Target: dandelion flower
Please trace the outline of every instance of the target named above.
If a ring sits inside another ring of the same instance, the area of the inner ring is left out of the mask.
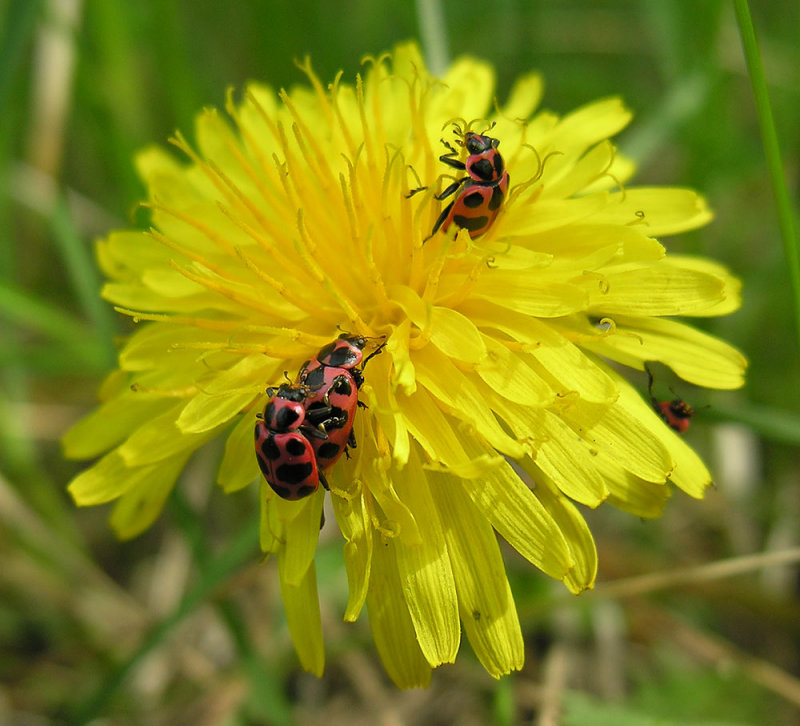
[[[324,658],[314,559],[325,490],[295,502],[279,499],[260,477],[253,447],[253,427],[271,386],[343,331],[387,341],[367,367],[355,428],[357,448],[327,471],[335,519],[343,536],[349,597],[343,619],[354,621],[366,605],[376,647],[390,677],[402,688],[428,684],[432,668],[455,659],[463,632],[486,670],[496,678],[523,664],[523,639],[498,543],[498,534],[539,569],[576,593],[592,586],[597,566],[594,541],[577,505],[611,504],[639,517],[658,517],[674,486],[699,499],[711,480],[702,462],[621,373],[657,360],[694,385],[730,389],[742,385],[745,360],[732,347],[676,319],[727,314],[739,306],[739,283],[723,267],[707,260],[667,254],[661,238],[706,224],[712,217],[703,199],[689,189],[629,187],[633,167],[608,139],[625,127],[631,115],[617,97],[591,103],[563,117],[537,109],[542,89],[538,75],[522,76],[502,107],[494,102],[492,68],[470,57],[456,61],[441,79],[430,76],[414,44],[366,61],[354,85],[337,78],[326,88],[305,62],[308,85],[278,92],[257,83],[247,87],[240,102],[228,97],[227,118],[211,108],[198,115],[194,145],[178,134],[172,141],[185,158],[151,147],[137,157],[138,170],[148,186],[152,229],[114,232],[98,244],[98,260],[108,279],[102,295],[138,325],[119,351],[119,367],[101,386],[101,405],[65,435],[65,450],[73,458],[101,457],[68,486],[79,506],[116,501],[110,522],[120,537],[131,538],[152,524],[191,453],[214,438],[226,437],[217,480],[226,493],[260,485],[262,549],[276,555],[288,623],[303,668],[321,675]],[[455,224],[430,236],[445,203],[435,196],[452,181],[452,169],[438,161],[455,126],[496,136],[511,182],[497,219],[476,239]]]

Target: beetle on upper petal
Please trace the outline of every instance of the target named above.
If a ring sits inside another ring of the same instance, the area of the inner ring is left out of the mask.
[[[502,156],[498,150],[499,139],[470,131],[462,132],[458,125],[454,125],[456,134],[459,138],[456,143],[464,147],[469,154],[464,162],[458,160],[459,152],[449,141],[441,141],[449,151],[439,157],[440,161],[455,169],[466,172],[466,176],[457,179],[440,193],[434,196],[439,201],[453,195],[457,195],[442,211],[426,241],[432,237],[441,229],[445,232],[453,222],[459,227],[467,230],[473,239],[485,233],[491,226],[498,214],[507,193],[510,178]],[[410,192],[410,196],[426,187],[421,187]]]

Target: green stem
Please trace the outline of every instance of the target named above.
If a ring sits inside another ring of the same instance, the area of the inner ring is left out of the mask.
[[[798,338],[798,347],[800,351],[800,259],[794,214],[785,178],[779,144],[769,99],[763,65],[747,0],[733,0],[746,61],[755,99],[756,108],[768,170],[777,208],[779,225],[793,291],[795,316]]]
[[[443,8],[441,0],[416,0],[416,6],[421,38],[426,62],[433,75],[444,75],[450,62],[447,29]]]

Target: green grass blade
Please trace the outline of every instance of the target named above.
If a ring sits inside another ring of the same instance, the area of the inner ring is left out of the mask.
[[[24,64],[27,46],[32,41],[42,0],[12,0],[9,7],[5,10],[4,27],[0,41],[0,108],[8,108],[17,73]]]
[[[11,323],[48,336],[59,341],[70,343],[90,337],[89,329],[82,323],[54,306],[42,301],[26,292],[0,281],[0,319],[4,318]]]
[[[99,339],[105,344],[97,349],[102,358],[101,363],[110,368],[115,358],[115,352],[112,342],[114,327],[111,309],[99,294],[102,283],[89,247],[80,237],[75,228],[64,201],[60,199],[56,204],[50,221],[54,239],[64,260],[73,289],[85,313],[91,322]]]
[[[423,49],[427,64],[433,74],[441,75],[445,72],[450,62],[450,55],[447,31],[448,27],[445,19],[443,6],[440,0],[417,0],[416,7]]]
[[[765,440],[795,446],[800,446],[800,414],[771,406],[763,406],[741,402],[736,405],[728,407],[715,405],[714,407],[703,412],[703,417],[712,420],[738,423],[743,424],[751,429]]]
[[[769,175],[777,208],[779,226],[792,285],[795,321],[798,337],[798,352],[800,352],[800,259],[794,213],[786,182],[778,139],[769,99],[764,69],[747,0],[735,0],[734,4],[746,61],[755,99],[756,108]]]

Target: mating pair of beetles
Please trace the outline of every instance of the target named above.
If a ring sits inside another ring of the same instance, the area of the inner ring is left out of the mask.
[[[318,490],[320,482],[327,489],[328,485],[322,472],[336,461],[347,448],[356,446],[352,421],[359,405],[358,390],[363,383],[363,368],[367,361],[382,350],[384,343],[364,359],[363,352],[368,338],[344,334],[318,351],[315,359],[307,361],[302,365],[296,381],[267,389],[268,401],[255,426],[255,447],[258,464],[268,484],[281,497],[288,500],[302,499]]]

